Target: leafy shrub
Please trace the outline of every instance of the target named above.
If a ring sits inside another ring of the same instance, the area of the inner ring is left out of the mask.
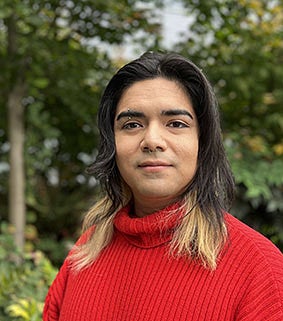
[[[10,226],[6,223],[1,223],[0,228],[0,289],[0,320],[11,321],[38,321],[42,320],[42,312],[44,301],[48,288],[56,275],[57,271],[41,251],[28,251],[20,252],[15,246]]]

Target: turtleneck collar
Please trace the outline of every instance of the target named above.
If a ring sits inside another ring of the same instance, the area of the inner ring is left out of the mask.
[[[175,203],[163,209],[141,218],[137,217],[132,217],[131,212],[131,208],[129,205],[121,209],[116,215],[114,221],[114,225],[117,232],[121,234],[133,245],[143,248],[152,248],[170,242],[172,238],[174,229],[178,223],[181,213],[178,209],[180,207],[180,203]]]

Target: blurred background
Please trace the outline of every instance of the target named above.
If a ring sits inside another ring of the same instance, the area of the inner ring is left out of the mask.
[[[93,162],[97,153],[98,135],[96,124],[97,110],[102,91],[116,70],[124,64],[148,50],[162,50],[178,52],[192,60],[203,69],[214,86],[219,102],[222,118],[223,138],[237,184],[237,195],[231,213],[265,235],[282,250],[283,246],[283,37],[283,0],[154,0],[150,1],[122,0],[1,0],[0,5],[0,254],[0,320],[41,320],[41,312],[46,291],[56,272],[73,243],[78,238],[84,213],[97,199],[99,191],[98,181],[85,174],[86,167]]]

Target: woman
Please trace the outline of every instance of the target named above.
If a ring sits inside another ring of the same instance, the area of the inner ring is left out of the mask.
[[[279,250],[268,240],[227,213],[233,197],[234,182],[222,143],[217,104],[210,85],[203,73],[191,62],[179,55],[149,52],[121,68],[110,81],[102,97],[98,117],[101,141],[97,158],[89,169],[100,181],[104,196],[88,213],[85,219],[83,235],[66,259],[47,295],[43,317],[44,321],[111,320],[207,320],[228,321],[283,320],[283,258]]]

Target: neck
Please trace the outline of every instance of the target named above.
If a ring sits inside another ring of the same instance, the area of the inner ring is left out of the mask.
[[[173,201],[172,199],[168,200],[153,200],[149,202],[144,201],[146,202],[139,201],[135,199],[133,207],[134,207],[134,212],[136,217],[144,217],[160,210],[167,207],[168,205],[172,204],[177,201],[174,199]]]

